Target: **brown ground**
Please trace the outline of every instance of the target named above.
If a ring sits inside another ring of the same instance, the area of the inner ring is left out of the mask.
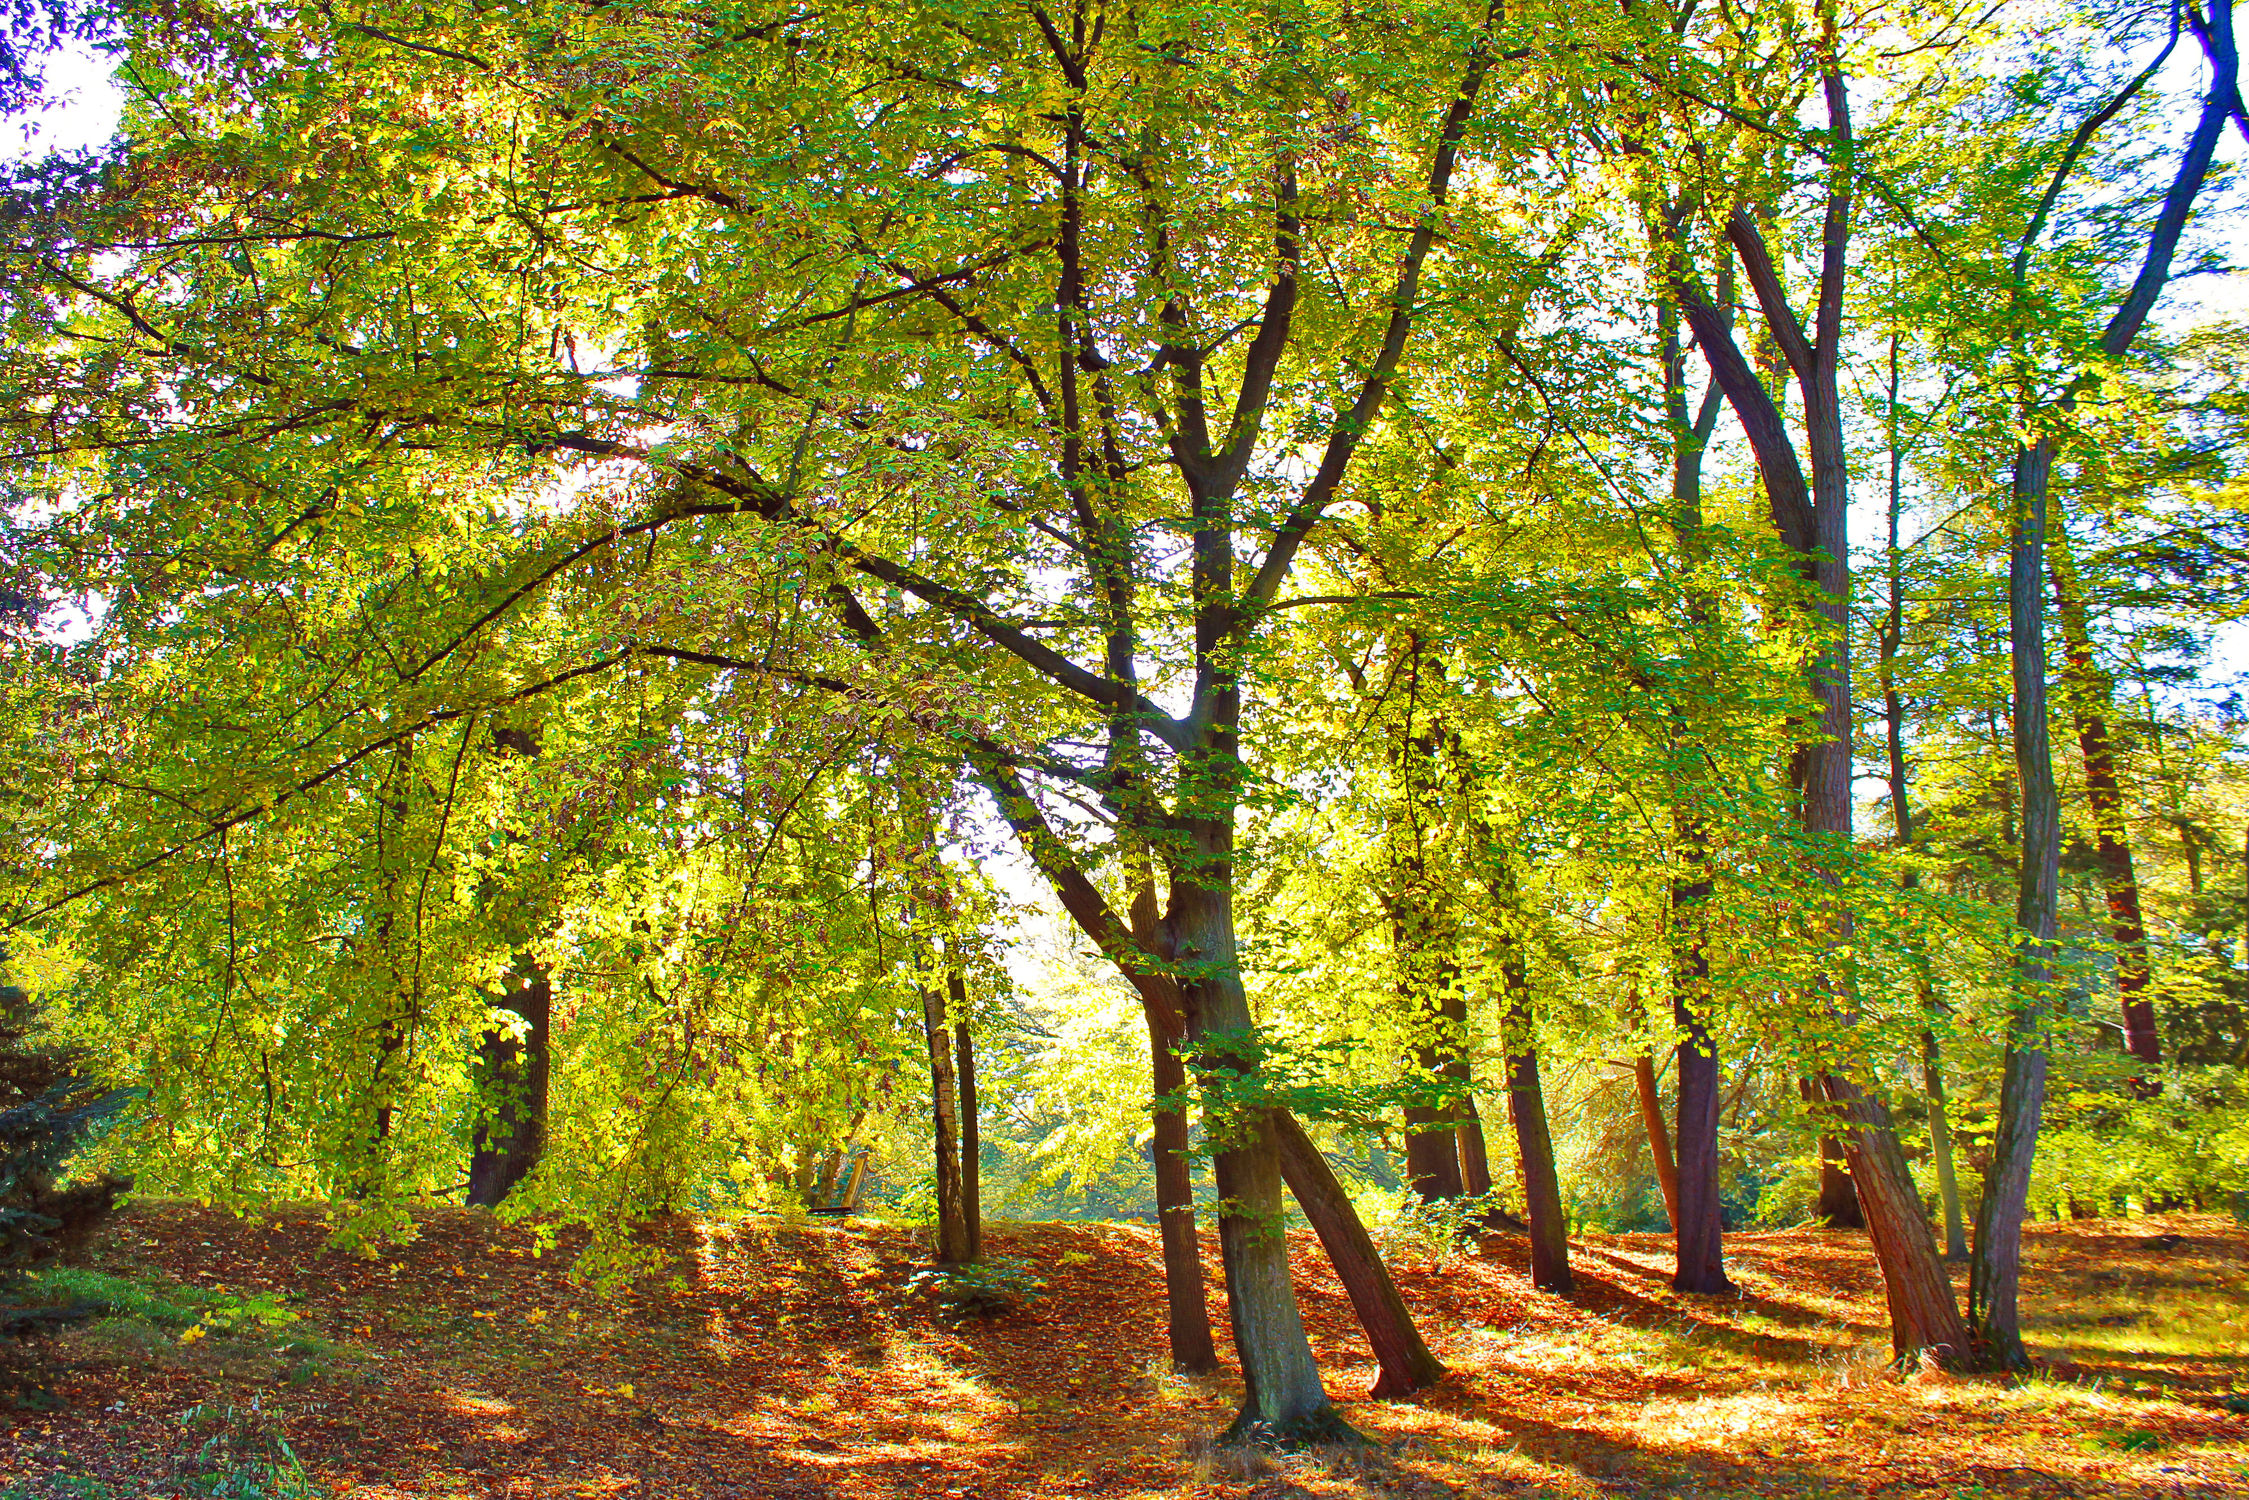
[[[192,1327],[122,1316],[67,1337],[61,1409],[0,1415],[0,1497],[318,1494],[232,1462],[292,1446],[316,1481],[340,1496],[856,1497],[1497,1495],[2249,1496],[2249,1235],[2226,1219],[2187,1215],[2035,1227],[2028,1236],[2028,1314],[2045,1368],[2028,1382],[1888,1374],[1878,1278],[1860,1236],[1808,1230],[1727,1238],[1741,1299],[1688,1299],[1668,1291],[1666,1242],[1654,1236],[1585,1237],[1573,1247],[1580,1292],[1566,1300],[1533,1291],[1519,1239],[1440,1266],[1400,1265],[1407,1297],[1453,1376],[1410,1404],[1363,1400],[1374,1373],[1344,1298],[1311,1243],[1298,1255],[1300,1294],[1330,1388],[1377,1447],[1369,1453],[1245,1459],[1201,1443],[1231,1415],[1230,1386],[1171,1379],[1162,1362],[1160,1257],[1151,1231],[1131,1225],[1005,1225],[989,1247],[1037,1267],[1051,1288],[1028,1312],[947,1332],[900,1285],[925,1253],[907,1230],[755,1222],[675,1231],[662,1241],[669,1265],[629,1294],[606,1300],[567,1276],[568,1253],[532,1256],[529,1236],[463,1211],[427,1215],[417,1240],[375,1262],[324,1250],[324,1227],[310,1214],[257,1223],[191,1207],[143,1206],[124,1214],[97,1256],[97,1268],[183,1299],[265,1299],[266,1320],[217,1312]]]

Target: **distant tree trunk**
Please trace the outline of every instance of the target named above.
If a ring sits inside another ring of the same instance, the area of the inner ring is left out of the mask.
[[[1940,1199],[1946,1234],[1946,1261],[1957,1263],[1967,1261],[1969,1253],[1964,1228],[1961,1200],[1957,1182],[1954,1147],[1947,1116],[1947,1102],[1938,1040],[1932,1030],[1922,1032],[1924,1085],[1929,1109],[1932,1151],[1938,1178]]]
[[[1475,1100],[1472,1094],[1463,1101],[1460,1122],[1457,1129],[1462,1184],[1466,1197],[1483,1198],[1493,1191],[1487,1145]]]
[[[1465,1193],[1459,1145],[1459,1106],[1450,1102],[1435,1106],[1410,1106],[1405,1110],[1408,1175],[1413,1187],[1426,1202],[1460,1199]],[[1415,1061],[1421,1076],[1456,1089],[1466,1089],[1468,1061],[1464,1051],[1467,1013],[1465,997],[1459,993],[1457,970],[1447,962],[1438,966],[1439,995],[1433,1000],[1424,995],[1411,998],[1442,1029],[1439,1036],[1425,1038],[1416,1044]]]
[[[497,1007],[512,1013],[525,1023],[520,1040],[511,1028],[489,1027],[479,1039],[477,1071],[480,1107],[470,1162],[467,1202],[472,1205],[495,1206],[537,1166],[545,1141],[549,1090],[552,987],[549,973],[525,960],[511,978],[524,981],[501,998]]]
[[[1533,1032],[1534,1013],[1527,970],[1519,954],[1511,947],[1502,959],[1502,974],[1507,996],[1506,1029],[1510,1111],[1520,1159],[1528,1224],[1534,1285],[1546,1291],[1567,1295],[1573,1284],[1568,1255],[1568,1227],[1561,1200],[1550,1131],[1543,1098]]]
[[[960,1113],[960,1154],[962,1209],[966,1260],[981,1260],[980,1137],[973,1034],[970,1025],[964,974],[956,968],[948,974],[948,990],[957,1019],[954,1023],[956,1048],[956,1072]]]
[[[1819,1185],[1814,1207],[1814,1219],[1826,1228],[1865,1228],[1866,1224],[1854,1180],[1849,1170],[1848,1154],[1839,1138],[1827,1132],[1823,1125],[1818,1141],[1819,1165]],[[1825,1119],[1820,1088],[1812,1079],[1799,1080],[1799,1090],[1820,1119]]]
[[[1315,1231],[1354,1306],[1381,1370],[1370,1396],[1401,1397],[1429,1387],[1442,1378],[1446,1370],[1424,1343],[1398,1290],[1348,1196],[1326,1160],[1298,1122],[1284,1111],[1272,1110],[1271,1114],[1284,1178]]]
[[[1634,1058],[1635,1083],[1644,1129],[1647,1136],[1668,1221],[1675,1233],[1679,1222],[1678,1194],[1679,1186],[1669,1127],[1665,1121],[1652,1057],[1642,1050]]]
[[[2151,974],[2140,894],[2109,727],[2111,688],[2095,659],[2083,601],[2077,589],[2063,527],[2053,526],[2050,572],[2063,641],[2063,687],[2075,724],[2084,765],[2086,795],[2096,836],[2096,858],[2102,877],[2114,954],[2114,976],[2123,1015],[2125,1050],[2154,1070],[2162,1065],[2162,1050],[2150,986]],[[2152,1097],[2161,1085],[2144,1074],[2129,1081],[2140,1097]]]
[[[945,996],[935,988],[923,987],[921,993],[926,1046],[931,1071],[933,1144],[938,1214],[937,1254],[940,1264],[962,1265],[970,1259],[962,1192],[959,1127],[952,1032],[947,1018]]]

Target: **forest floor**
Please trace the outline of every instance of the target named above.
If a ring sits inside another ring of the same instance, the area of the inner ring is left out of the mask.
[[[566,1247],[535,1257],[531,1236],[466,1210],[421,1216],[418,1238],[373,1260],[328,1251],[317,1214],[247,1220],[193,1207],[143,1204],[123,1214],[67,1288],[106,1301],[111,1315],[62,1338],[54,1409],[0,1411],[0,1498],[164,1496],[772,1497],[789,1500],[1348,1496],[2057,1495],[2249,1496],[2249,1231],[2213,1215],[2036,1225],[2026,1237],[2026,1314],[2040,1370],[2024,1380],[1888,1372],[1881,1286],[1862,1235],[1804,1230],[1727,1236],[1737,1299],[1672,1294],[1664,1237],[1585,1235],[1572,1248],[1579,1290],[1567,1300],[1532,1289],[1521,1240],[1494,1236],[1478,1254],[1396,1268],[1408,1299],[1452,1376],[1409,1403],[1365,1400],[1374,1372],[1346,1299],[1309,1238],[1296,1258],[1306,1319],[1331,1390],[1373,1446],[1358,1452],[1245,1456],[1209,1445],[1234,1408],[1236,1386],[1171,1377],[1163,1358],[1161,1262],[1153,1230],[1132,1224],[997,1225],[988,1248],[1033,1267],[1049,1289],[1024,1311],[947,1330],[903,1286],[927,1252],[908,1229],[759,1221],[677,1228],[658,1237],[665,1266],[610,1298],[570,1279]]]

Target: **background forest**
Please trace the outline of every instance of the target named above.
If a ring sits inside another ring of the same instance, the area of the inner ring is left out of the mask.
[[[2249,779],[2239,667],[2249,589],[2249,332],[2232,285],[2244,113],[2230,3],[1895,6],[1284,0],[577,3],[19,4],[0,95],[31,121],[56,48],[93,49],[122,95],[114,139],[17,160],[0,215],[0,921],[18,1021],[124,1106],[79,1160],[158,1197],[323,1205],[346,1245],[410,1236],[418,1208],[473,1202],[548,1235],[591,1229],[583,1270],[629,1270],[636,1226],[660,1215],[869,1211],[932,1226],[945,1263],[978,1258],[978,1217],[1160,1220],[1175,1361],[1211,1359],[1194,1216],[1218,1220],[1247,1424],[1314,1434],[1332,1424],[1289,1289],[1284,1212],[1315,1227],[1402,1389],[1433,1366],[1373,1251],[1487,1227],[1528,1234],[1541,1286],[1567,1288],[1572,1229],[1674,1232],[1681,1290],[1727,1291],[1723,1234],[1817,1219],[1869,1232],[1901,1357],[2019,1367],[2015,1256],[2024,1217],[2220,1206],[2249,1188]]]

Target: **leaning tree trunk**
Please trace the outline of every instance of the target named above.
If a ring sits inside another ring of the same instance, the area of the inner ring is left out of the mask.
[[[1447,1373],[1420,1335],[1395,1284],[1349,1198],[1321,1152],[1294,1118],[1282,1110],[1269,1112],[1286,1182],[1319,1238],[1360,1319],[1381,1373],[1368,1394],[1380,1398],[1403,1397],[1433,1385]]]
[[[933,987],[923,986],[921,995],[926,1047],[930,1067],[933,1146],[938,1214],[937,1257],[942,1265],[964,1264],[970,1259],[963,1200],[953,1040],[943,993]]]
[[[1644,1050],[1634,1056],[1635,1087],[1644,1129],[1648,1140],[1667,1218],[1675,1234],[1679,1223],[1678,1178],[1669,1125],[1665,1121],[1652,1057]]]
[[[552,988],[548,972],[525,961],[518,966],[523,985],[506,993],[495,1007],[515,1015],[523,1024],[520,1039],[512,1027],[488,1027],[479,1039],[476,1069],[480,1107],[470,1160],[467,1203],[478,1206],[496,1206],[537,1166],[545,1141],[548,1106]]]

